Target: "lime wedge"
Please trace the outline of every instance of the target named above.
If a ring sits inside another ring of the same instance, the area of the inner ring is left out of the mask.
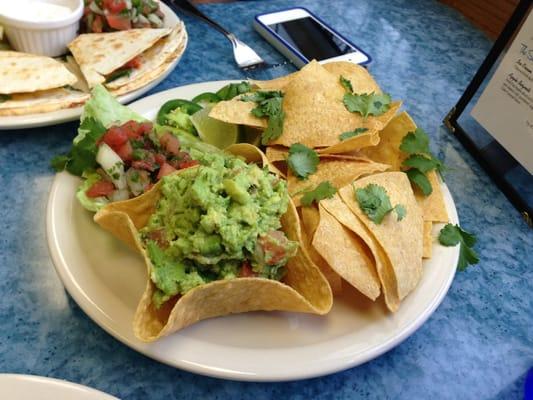
[[[212,107],[207,106],[194,114],[189,118],[198,132],[200,138],[205,142],[221,149],[223,149],[230,145],[237,143],[238,139],[238,125],[227,123],[211,118],[208,115]]]

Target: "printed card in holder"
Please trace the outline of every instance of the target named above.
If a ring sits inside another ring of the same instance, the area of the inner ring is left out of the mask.
[[[508,197],[522,213],[527,222],[532,227],[533,209],[533,8],[531,0],[521,0],[513,15],[458,103],[450,112],[444,122],[478,160]]]

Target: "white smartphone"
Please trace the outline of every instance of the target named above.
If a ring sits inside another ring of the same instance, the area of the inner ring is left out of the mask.
[[[295,65],[300,68],[314,59],[322,63],[334,61],[348,61],[363,65],[371,62],[371,57],[345,38],[307,9],[298,7],[271,13],[256,15],[253,23],[254,27],[262,36]]]

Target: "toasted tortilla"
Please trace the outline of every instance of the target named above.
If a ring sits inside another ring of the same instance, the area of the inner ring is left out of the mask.
[[[48,57],[12,51],[0,51],[0,94],[30,93],[64,87],[62,86],[71,85],[77,81],[76,77],[60,62]]]
[[[0,103],[0,116],[12,116],[34,114],[56,111],[62,109],[77,107],[82,105],[91,96],[87,93],[67,88],[60,88],[58,89],[53,89],[31,93],[16,93],[10,95],[10,99]]]
[[[365,119],[358,113],[352,113],[348,111],[342,101],[345,91],[336,75],[332,74],[317,62],[310,62],[285,86],[283,105],[285,116],[282,135],[277,139],[271,142],[270,145],[282,145],[288,147],[294,143],[301,143],[309,147],[327,147],[337,144],[342,141],[338,138],[342,133],[359,128],[366,128],[372,131],[380,131],[395,114],[401,103],[393,103],[390,109],[380,116],[369,116]]]
[[[287,274],[283,282],[262,278],[238,278],[231,280],[220,280],[196,287],[180,297],[176,297],[158,310],[151,301],[156,288],[151,279],[147,278],[147,286],[137,308],[133,323],[135,336],[143,341],[150,342],[204,319],[235,313],[260,310],[268,311],[279,310],[324,314],[328,312],[332,305],[332,297],[331,288],[317,266],[312,263],[307,254],[300,246],[297,253],[287,264]],[[156,184],[150,191],[134,199],[112,203],[98,212],[94,218],[97,223],[141,253],[145,260],[149,278],[152,267],[150,260],[138,238],[138,230],[144,226],[155,209],[160,194],[159,189],[160,185]],[[281,219],[282,228],[290,240],[301,242],[300,222],[294,205],[290,202],[288,210]]]
[[[312,245],[313,239],[320,220],[318,208],[314,206],[304,207],[299,209],[299,213],[302,226],[302,244],[303,250],[307,252],[314,264],[318,266],[330,285],[333,294],[339,294],[342,290],[342,279],[339,275],[316,250]]]
[[[401,141],[408,133],[416,130],[417,126],[407,112],[402,112],[393,118],[383,130],[379,133],[380,137],[379,143],[375,146],[362,148],[360,152],[377,162],[384,163],[391,165],[391,170],[399,171],[402,167],[402,163],[405,159],[408,156],[400,150]],[[415,194],[418,201],[423,210],[424,220],[438,222],[448,222],[449,218],[447,212],[441,187],[441,183],[435,171],[431,171],[426,174],[433,188],[433,192],[428,196],[424,196],[419,190],[415,189]]]
[[[374,264],[380,281],[386,305],[390,311],[394,312],[398,310],[400,303],[396,278],[389,258],[381,246],[369,230],[362,222],[348,207],[341,199],[337,193],[333,198],[322,200],[319,205],[332,215],[339,222],[348,229],[366,244],[372,255]]]
[[[397,294],[400,301],[416,287],[422,275],[423,229],[423,222],[422,211],[419,207],[406,174],[399,172],[385,172],[366,177],[355,181],[351,184],[340,189],[339,193],[342,199],[354,214],[359,218],[372,234],[389,258],[397,284]],[[407,214],[399,222],[394,212],[388,213],[380,224],[374,224],[361,209],[355,198],[354,189],[362,188],[371,183],[376,184],[385,189],[393,206],[400,204],[404,206]]]
[[[171,28],[164,28],[162,29],[135,29],[106,33],[93,33],[80,35],[69,44],[68,46],[85,77],[90,88],[100,83],[104,83],[108,75],[151,47],[160,39],[170,34]]]
[[[356,288],[367,297],[374,301],[380,294],[380,284],[371,253],[363,241],[340,223],[319,204],[320,220],[311,244],[316,250],[343,279]]]
[[[367,69],[361,66],[350,62],[342,61],[336,61],[332,62],[321,64],[326,70],[334,75],[339,79],[342,76],[350,81],[352,85],[354,93],[381,93],[381,90],[378,85],[370,74]],[[295,78],[299,72],[299,71],[274,79],[266,81],[253,80],[249,82],[261,90],[277,90],[284,91],[289,82]]]
[[[363,161],[356,158],[354,159],[349,156],[341,157],[334,157],[322,156],[317,167],[317,171],[304,180],[302,180],[293,175],[289,168],[287,175],[288,188],[297,207],[300,206],[300,202],[303,195],[303,191],[314,188],[323,181],[328,181],[336,188],[341,188],[354,180],[367,175],[385,171],[389,168],[389,165],[376,163],[371,161]]]
[[[154,79],[166,69],[161,67],[166,64],[173,61],[181,56],[184,50],[187,39],[187,34],[183,23],[179,22],[168,35],[160,39],[152,46],[140,54],[141,64],[139,68],[133,69],[129,76],[120,77],[104,85],[112,91],[124,86],[130,85],[133,81],[146,81],[145,75],[150,75],[150,80]],[[153,71],[158,71],[154,75]],[[182,50],[178,52],[178,48]]]

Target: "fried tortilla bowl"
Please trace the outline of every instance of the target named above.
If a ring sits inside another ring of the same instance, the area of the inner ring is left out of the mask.
[[[287,274],[282,282],[263,278],[237,278],[230,280],[220,280],[196,287],[185,294],[170,300],[158,311],[151,300],[156,286],[149,277],[152,269],[151,262],[139,239],[138,230],[147,224],[150,216],[155,210],[157,202],[160,197],[160,182],[150,190],[137,198],[125,201],[112,203],[100,210],[94,217],[95,222],[140,253],[145,258],[148,279],[145,291],[138,305],[133,323],[135,336],[144,342],[151,342],[184,328],[201,320],[236,313],[261,310],[268,311],[276,310],[322,314],[328,313],[332,306],[332,295],[330,287],[318,267],[313,264],[301,245],[295,256],[291,258],[286,266]],[[302,243],[299,218],[293,203],[289,202],[288,211],[281,217],[282,229],[290,240]],[[233,154],[242,156],[248,161],[262,161],[264,156],[260,150],[255,150],[254,146],[241,144],[230,149]]]

